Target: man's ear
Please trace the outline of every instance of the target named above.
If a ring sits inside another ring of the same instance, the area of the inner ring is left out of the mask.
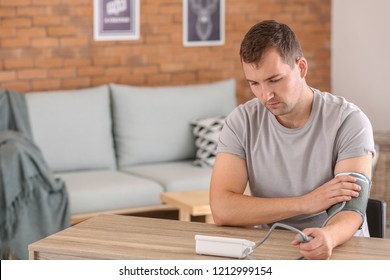
[[[301,78],[305,78],[307,74],[308,68],[307,60],[303,57],[300,57],[299,59],[298,57],[297,64]]]

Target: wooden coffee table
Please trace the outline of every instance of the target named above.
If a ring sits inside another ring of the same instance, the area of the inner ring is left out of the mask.
[[[169,192],[161,194],[161,200],[167,204],[171,205],[179,210],[179,221],[191,221],[191,216],[205,216],[206,223],[214,223],[211,213],[209,202],[209,191],[207,188],[206,190],[202,190],[179,192]]]

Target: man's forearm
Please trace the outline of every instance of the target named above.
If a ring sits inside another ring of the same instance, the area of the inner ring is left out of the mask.
[[[219,193],[211,197],[211,206],[215,223],[218,225],[225,225],[242,226],[271,223],[302,214],[300,207],[301,204],[296,202],[296,198],[263,198],[255,197],[234,193]]]
[[[329,234],[332,238],[332,247],[334,248],[342,244],[350,239],[360,227],[362,223],[362,217],[357,213],[353,211],[342,211],[334,216],[327,224],[324,228]]]

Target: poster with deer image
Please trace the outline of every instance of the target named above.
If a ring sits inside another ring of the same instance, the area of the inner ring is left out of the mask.
[[[225,38],[225,0],[183,0],[183,46],[200,46],[223,45]]]
[[[132,40],[139,39],[140,33],[140,29],[139,0],[94,0],[94,40]]]

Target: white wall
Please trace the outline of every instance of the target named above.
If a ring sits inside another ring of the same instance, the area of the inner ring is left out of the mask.
[[[331,73],[332,93],[343,96],[360,107],[370,119],[375,131],[390,131],[390,0],[332,0],[332,44]]]

